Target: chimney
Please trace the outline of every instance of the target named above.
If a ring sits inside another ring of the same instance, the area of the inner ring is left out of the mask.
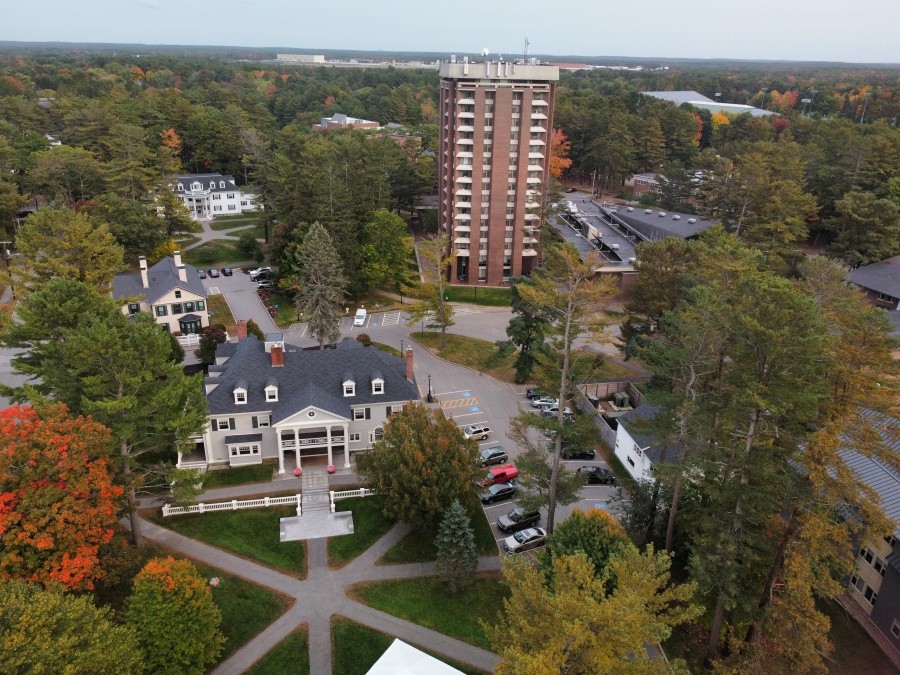
[[[407,347],[405,356],[406,360],[406,377],[409,382],[414,382],[413,367],[413,352],[411,348]]]
[[[273,345],[270,350],[271,356],[271,363],[272,367],[283,367],[284,363],[283,346],[281,345]]]
[[[184,264],[177,265],[178,275],[181,282],[187,282],[186,268]]]
[[[146,289],[149,288],[148,274],[148,270],[146,258],[143,256],[139,256],[139,264],[142,283],[142,287]]]
[[[238,320],[236,324],[237,337],[239,342],[247,337],[247,324],[246,320]]]
[[[173,257],[176,268],[182,265],[181,255],[180,250],[177,250],[173,252]]]

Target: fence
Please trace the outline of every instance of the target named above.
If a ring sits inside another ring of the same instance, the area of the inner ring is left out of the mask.
[[[640,406],[643,399],[643,395],[633,384],[631,380],[616,380],[593,383],[587,383],[579,384],[578,388],[585,396],[600,400],[609,400],[613,394],[618,392],[623,391],[629,395],[632,407],[636,408]],[[634,381],[648,381],[649,377],[635,377]]]
[[[337,500],[355,497],[364,497],[374,495],[374,491],[367,488],[360,488],[355,490],[337,491],[330,491],[330,509],[333,514],[335,511],[335,503]]]
[[[162,507],[162,513],[163,517],[192,513],[205,513],[219,511],[235,510],[283,505],[296,505],[299,515],[302,501],[301,494],[293,496],[279,497],[269,497],[247,500],[234,500],[227,502],[200,503],[187,507],[171,506],[167,504]]]

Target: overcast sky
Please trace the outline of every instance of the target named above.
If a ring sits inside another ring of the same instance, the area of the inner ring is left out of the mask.
[[[856,3],[845,0],[757,0],[735,3],[710,0],[642,0],[637,2],[590,0],[450,0],[443,2],[419,0],[136,0],[0,0],[0,40],[129,43],[180,45],[223,45],[309,49],[342,49],[476,53],[487,47],[493,53],[520,54],[527,35],[531,53],[566,55],[799,60],[900,63],[900,50],[895,33],[900,26],[900,0],[884,0]]]

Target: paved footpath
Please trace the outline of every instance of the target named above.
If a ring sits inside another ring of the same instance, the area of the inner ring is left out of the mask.
[[[308,540],[308,578],[301,580],[186,537],[142,519],[143,534],[146,538],[185,555],[291,597],[296,601],[285,613],[229,658],[212,671],[215,675],[236,675],[244,672],[288,635],[304,624],[308,627],[311,675],[332,675],[330,620],[333,615],[341,615],[359,623],[489,672],[493,672],[499,658],[493,653],[359,603],[346,596],[347,587],[359,582],[429,576],[434,574],[434,563],[377,566],[375,562],[412,530],[407,524],[398,524],[361,555],[339,570],[329,570],[327,563],[327,539]],[[479,559],[478,571],[499,571],[501,564],[499,556]]]

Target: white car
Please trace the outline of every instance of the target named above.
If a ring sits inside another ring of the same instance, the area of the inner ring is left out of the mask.
[[[541,528],[528,528],[519,532],[512,536],[505,538],[503,544],[505,551],[512,553],[517,553],[544,545],[546,540],[546,531]]]
[[[261,267],[251,271],[249,275],[252,281],[256,281],[260,279],[260,277],[265,277],[271,274],[271,268],[267,267]]]
[[[476,438],[481,440],[485,440],[490,436],[491,430],[489,426],[482,424],[478,424],[474,425],[468,426],[463,429],[465,439]]]
[[[541,407],[558,405],[559,401],[554,398],[539,397],[532,399],[531,403],[532,407],[537,408],[541,408]]]
[[[364,326],[366,321],[367,315],[367,311],[363,308],[359,308],[354,317],[353,326]]]

